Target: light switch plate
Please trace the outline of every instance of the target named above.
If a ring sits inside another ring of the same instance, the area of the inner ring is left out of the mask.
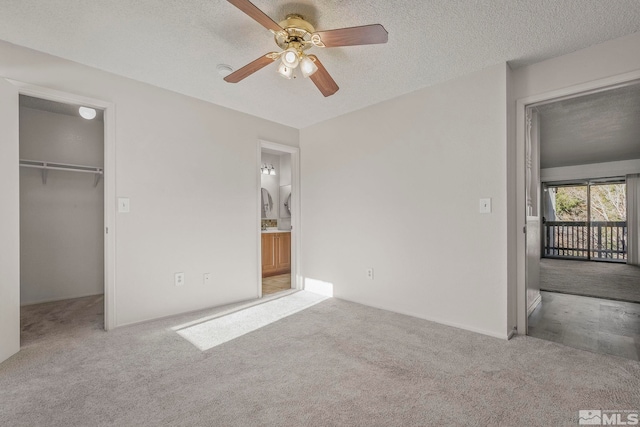
[[[119,199],[118,197],[118,212],[121,213],[129,213],[130,211],[130,202],[129,198],[120,197]]]
[[[479,208],[479,213],[485,214],[487,213],[491,213],[491,198],[482,198],[480,199]]]

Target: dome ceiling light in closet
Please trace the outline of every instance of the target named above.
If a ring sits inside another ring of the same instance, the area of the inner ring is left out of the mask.
[[[82,118],[89,120],[91,120],[95,118],[97,113],[95,109],[81,106],[80,108],[79,106],[79,113]]]

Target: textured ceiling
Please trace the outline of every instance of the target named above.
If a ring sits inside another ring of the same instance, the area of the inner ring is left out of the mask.
[[[229,64],[235,69],[277,48],[270,33],[225,0],[84,0],[2,0],[0,11],[0,39],[55,55],[297,128],[301,128],[391,98],[505,61],[516,67],[557,56],[640,30],[640,0],[415,0],[411,1],[353,0],[277,1],[253,0],[255,4],[276,21],[293,12],[302,14],[319,30],[381,23],[389,33],[388,44],[325,49],[312,48],[341,88],[333,97],[324,98],[310,81],[300,78],[289,82],[277,75],[274,64],[236,84],[225,83],[217,73],[216,64]]]
[[[545,168],[634,159],[640,159],[640,83],[634,85],[556,102],[537,107],[540,119],[541,167]]]

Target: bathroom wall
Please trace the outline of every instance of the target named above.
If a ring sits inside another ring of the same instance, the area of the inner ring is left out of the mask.
[[[284,154],[280,156],[280,186],[286,185],[290,185],[292,183],[291,172],[291,154]]]
[[[292,181],[291,164],[291,154],[284,154],[280,156],[280,187],[291,185]],[[285,217],[281,215],[279,207],[279,221],[278,225],[280,229],[285,230],[291,230],[291,217]],[[279,206],[284,202],[282,199]]]

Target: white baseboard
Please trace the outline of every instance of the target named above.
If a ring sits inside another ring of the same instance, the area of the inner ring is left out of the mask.
[[[433,317],[415,313],[409,311],[386,307],[380,305],[362,302],[338,296],[334,298],[364,305],[370,307],[388,311],[413,317],[452,327],[463,330],[465,330],[503,340],[509,340],[511,332],[509,334],[505,333],[500,333],[479,328],[471,326],[448,321]]]
[[[102,293],[97,294],[93,293],[88,294],[61,297],[39,300],[25,302],[23,303],[21,302],[20,306],[26,306],[45,303],[54,302],[73,299],[81,298],[85,297],[101,295],[105,295]]]

